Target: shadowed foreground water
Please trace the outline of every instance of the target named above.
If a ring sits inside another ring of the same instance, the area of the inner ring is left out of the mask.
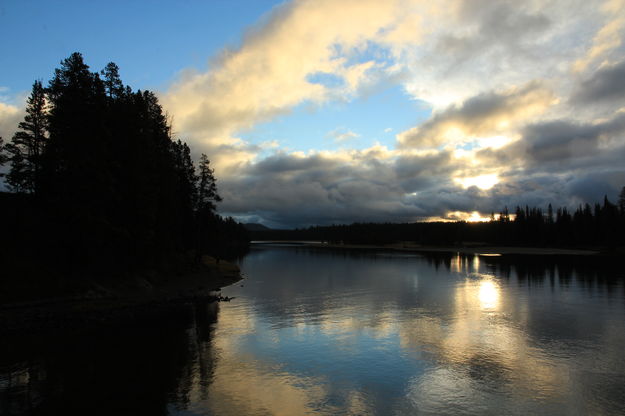
[[[247,280],[222,292],[237,299],[227,303],[190,306],[161,321],[96,332],[40,335],[4,342],[0,364],[0,414],[151,414],[198,415],[403,414],[546,415],[625,414],[625,289],[621,270],[593,260],[523,257],[519,258],[447,255],[429,256],[382,253],[362,254],[289,247],[254,248],[240,263]]]

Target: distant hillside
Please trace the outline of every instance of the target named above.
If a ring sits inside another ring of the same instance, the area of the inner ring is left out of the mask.
[[[249,231],[253,231],[251,232],[258,231],[271,231],[271,229],[261,224],[255,223],[244,223],[243,226]]]

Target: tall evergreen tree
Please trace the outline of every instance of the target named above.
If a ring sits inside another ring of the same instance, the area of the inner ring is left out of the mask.
[[[548,206],[547,221],[548,224],[552,224],[554,223],[553,208],[551,204],[551,202]]]
[[[619,210],[621,214],[621,215],[625,215],[625,185],[621,190],[619,194],[618,203]]]
[[[216,209],[216,203],[223,201],[217,191],[216,180],[214,176],[214,170],[210,166],[210,162],[206,154],[202,154],[200,160],[198,168],[199,172],[198,203],[198,207],[200,211],[205,211],[214,212]]]
[[[73,53],[55,70],[54,77],[50,80],[48,90],[49,108],[49,139],[43,162],[42,192],[50,202],[54,202],[60,209],[65,208],[59,215],[72,218],[66,218],[77,233],[86,234],[87,225],[80,225],[82,220],[88,223],[98,219],[103,226],[111,212],[115,211],[114,203],[119,200],[118,192],[111,167],[116,162],[111,147],[111,132],[108,120],[107,101],[104,86],[98,74],[90,72],[80,53]]]
[[[80,53],[74,53],[69,57],[61,62],[61,67],[56,69],[53,79],[49,82],[48,97],[50,102],[49,119],[49,136],[48,149],[44,162],[46,191],[61,198],[67,198],[89,204],[96,208],[99,204],[91,198],[98,194],[103,196],[111,186],[107,183],[108,157],[105,136],[107,132],[105,121],[104,103],[105,96],[104,87],[98,75],[90,72]]]
[[[133,91],[122,83],[117,65],[110,62],[100,74],[91,72],[78,52],[62,61],[45,91],[40,82],[35,83],[26,117],[13,141],[5,147],[0,139],[0,150],[8,147],[10,151],[12,190],[22,192],[37,192],[39,198],[13,198],[23,204],[29,214],[27,222],[15,225],[13,235],[21,241],[6,249],[15,265],[38,258],[43,269],[53,263],[63,275],[84,276],[85,266],[109,277],[111,271],[126,272],[147,267],[166,268],[179,262],[194,247],[197,253],[214,253],[229,245],[245,244],[245,236],[232,221],[226,221],[215,213],[216,203],[220,201],[213,172],[205,154],[196,173],[190,148],[182,141],[172,142],[171,128],[155,94],[149,91]],[[38,161],[32,176],[32,161]],[[0,151],[0,164],[5,161]]]
[[[39,183],[42,161],[42,156],[46,140],[47,126],[46,100],[45,91],[40,81],[34,81],[31,94],[27,101],[25,120],[18,124],[19,131],[15,133],[11,141],[6,147],[12,165],[7,177],[7,182],[13,191],[31,193],[36,191]]]
[[[106,65],[106,66],[101,72],[106,93],[108,97],[113,99],[121,97],[125,92],[125,90],[119,74],[119,67],[115,63],[111,62]]]
[[[5,145],[2,137],[0,135],[0,167],[2,167],[9,159],[8,155],[6,153]],[[0,171],[0,178],[4,177],[4,173]]]
[[[179,140],[172,143],[172,151],[174,158],[175,169],[179,180],[179,189],[183,198],[182,202],[191,210],[195,210],[197,203],[198,192],[197,187],[198,177],[195,171],[195,167],[191,158],[191,151],[187,144]]]
[[[29,177],[27,167],[27,163],[24,152],[22,152],[21,148],[11,142],[5,146],[11,165],[9,172],[6,175],[6,182],[10,191],[17,193],[25,193],[29,192],[28,181]]]
[[[216,180],[208,158],[205,154],[202,154],[199,161],[198,168],[198,190],[196,214],[197,232],[197,250],[198,254],[209,253],[218,257],[223,257],[227,245],[229,236],[223,235],[225,224],[220,216],[216,214],[216,204],[222,200],[217,190]]]

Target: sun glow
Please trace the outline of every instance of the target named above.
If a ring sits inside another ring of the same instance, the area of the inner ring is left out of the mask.
[[[497,307],[499,303],[499,288],[496,283],[492,280],[485,280],[480,281],[478,291],[478,298],[482,309],[493,309]]]
[[[445,216],[444,220],[449,221],[456,221],[477,222],[485,222],[490,220],[490,218],[482,216],[479,211],[466,212],[460,211],[454,211],[452,212],[447,212],[446,216]]]
[[[499,149],[507,145],[514,140],[509,137],[501,135],[497,136],[485,137],[477,140],[477,144],[479,148],[486,148]]]
[[[491,220],[489,219],[491,218],[482,216],[478,211],[472,211],[470,215],[465,221],[470,222],[486,222]]]
[[[467,212],[461,211],[448,211],[444,217],[437,216],[435,217],[429,217],[423,221],[428,222],[454,222],[458,221],[475,222],[485,222],[490,221],[490,217],[485,217],[478,211]]]
[[[465,189],[472,186],[476,186],[482,190],[486,190],[490,189],[499,182],[499,177],[495,174],[488,174],[474,177],[460,178],[454,178],[455,182],[461,184]]]

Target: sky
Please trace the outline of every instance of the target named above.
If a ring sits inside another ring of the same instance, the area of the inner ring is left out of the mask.
[[[223,199],[219,211],[243,221],[284,228],[364,221],[478,220],[509,206],[570,206],[601,201],[605,194],[614,201],[625,181],[625,0],[494,1],[490,0],[313,0],[111,1],[107,2],[4,0],[0,1],[0,135],[8,141],[23,116],[24,102],[35,79],[49,80],[61,60],[78,50],[95,72],[111,61],[118,63],[123,81],[134,88],[154,90],[171,119],[175,136],[191,145],[194,156],[209,154]]]

